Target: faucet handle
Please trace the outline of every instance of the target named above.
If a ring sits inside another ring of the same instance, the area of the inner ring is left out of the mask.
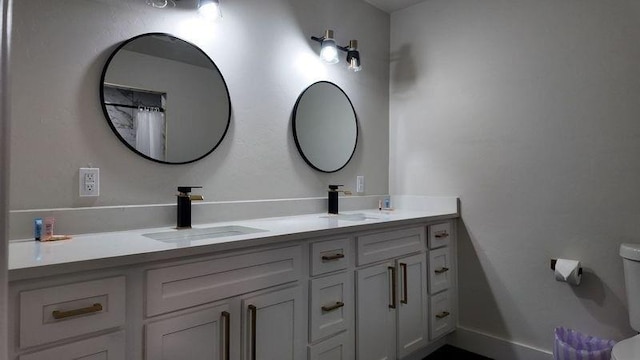
[[[193,189],[198,188],[202,188],[202,186],[180,186],[177,188],[178,192],[186,194],[190,193],[192,190]]]
[[[339,187],[345,186],[343,185],[329,185],[329,190],[333,191],[337,191]]]

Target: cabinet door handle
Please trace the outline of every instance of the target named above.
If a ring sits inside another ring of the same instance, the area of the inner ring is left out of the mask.
[[[329,312],[343,307],[346,305],[342,302],[339,301],[334,304],[330,305],[326,305],[321,307],[322,311]]]
[[[62,311],[56,310],[52,311],[52,315],[54,319],[58,320],[71,317],[82,315],[99,312],[103,310],[103,307],[100,303],[96,303],[91,306],[83,308],[66,311]]]
[[[345,255],[341,253],[337,253],[333,255],[323,255],[322,258],[323,261],[331,261],[341,259],[345,257]]]
[[[450,315],[450,313],[446,311],[444,311],[440,313],[435,315],[437,319],[441,319],[445,318]]]
[[[221,317],[223,321],[224,330],[224,342],[223,359],[226,360],[230,360],[230,313],[226,311],[221,312]]]
[[[405,263],[400,263],[400,266],[402,270],[403,282],[403,293],[402,298],[400,302],[403,304],[408,304],[408,290],[407,269],[407,264]]]
[[[250,331],[250,335],[251,337],[250,342],[251,346],[250,359],[252,360],[256,360],[256,346],[257,340],[256,342],[257,332],[257,307],[254,305],[248,305],[248,309],[250,313],[251,324]]]
[[[388,269],[390,273],[391,279],[391,303],[389,304],[389,308],[394,309],[396,309],[396,296],[397,298],[396,289],[396,268],[391,266]]]
[[[446,267],[441,267],[443,268],[436,269],[435,272],[437,274],[441,274],[446,272],[450,270],[450,269]]]
[[[435,238],[441,239],[443,238],[447,238],[449,235],[446,231],[444,232],[435,234]]]

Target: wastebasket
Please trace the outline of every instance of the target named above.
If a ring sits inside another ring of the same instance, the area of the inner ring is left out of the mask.
[[[574,330],[559,327],[554,330],[555,337],[554,348],[554,360],[572,360],[576,359],[589,360],[609,360],[612,349],[616,342],[612,340],[608,340],[586,335]]]

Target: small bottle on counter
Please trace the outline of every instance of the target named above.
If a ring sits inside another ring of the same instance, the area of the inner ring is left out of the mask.
[[[391,202],[389,197],[388,197],[384,199],[384,205],[383,209],[391,209]]]
[[[45,217],[44,222],[44,239],[42,240],[47,241],[53,239],[55,218],[53,217]]]
[[[40,241],[42,240],[43,220],[42,218],[35,218],[34,221],[34,237],[36,241]]]

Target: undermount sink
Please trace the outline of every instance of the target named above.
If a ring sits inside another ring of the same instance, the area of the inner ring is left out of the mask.
[[[321,218],[325,218],[341,220],[352,221],[362,221],[370,219],[379,219],[378,217],[372,216],[362,213],[354,213],[352,214],[329,214],[320,216]]]
[[[156,240],[164,242],[177,242],[199,240],[231,236],[243,235],[268,231],[260,229],[242,226],[230,225],[232,226],[226,226],[203,228],[197,228],[178,230],[173,230],[155,233],[143,234],[143,236]]]

